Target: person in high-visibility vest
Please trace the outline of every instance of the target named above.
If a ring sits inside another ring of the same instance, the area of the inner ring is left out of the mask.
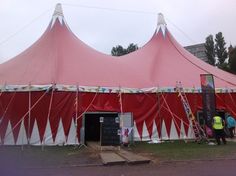
[[[213,118],[213,125],[212,125],[214,132],[216,141],[219,146],[221,144],[221,140],[219,139],[222,139],[223,143],[226,144],[226,142],[224,130],[224,124],[223,119],[218,115],[220,114],[216,114]]]

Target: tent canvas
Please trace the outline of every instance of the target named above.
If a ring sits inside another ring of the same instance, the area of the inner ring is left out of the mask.
[[[34,144],[35,139],[40,139],[36,144],[54,145],[68,142],[77,144],[80,140],[80,130],[84,113],[89,112],[116,112],[121,113],[132,112],[134,121],[134,138],[141,140],[148,140],[153,138],[166,139],[179,139],[191,137],[190,133],[191,129],[189,121],[185,114],[183,107],[176,91],[176,82],[181,81],[192,110],[195,114],[202,106],[200,74],[213,74],[216,88],[217,108],[226,110],[236,116],[236,76],[218,69],[202,61],[189,53],[176,41],[167,28],[163,15],[159,15],[158,24],[156,30],[151,38],[143,47],[136,51],[118,58],[98,52],[84,43],[73,34],[66,23],[60,3],[58,4],[48,27],[42,36],[33,45],[17,56],[0,65],[0,116],[1,120],[0,127],[0,141],[4,144],[4,139],[11,139],[9,144],[25,144],[29,143]],[[28,141],[18,139],[20,131],[26,132]],[[75,122],[77,136],[73,136],[75,130],[71,129],[71,122]],[[22,123],[24,123],[25,130],[22,130]]]

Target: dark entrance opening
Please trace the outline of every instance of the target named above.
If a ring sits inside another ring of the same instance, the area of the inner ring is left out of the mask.
[[[86,113],[84,117],[85,121],[84,125],[85,129],[85,143],[89,142],[87,141],[92,141],[99,142],[100,140],[101,131],[100,128],[101,128],[100,117],[117,117],[119,113],[105,112],[98,113],[100,112],[96,113]]]

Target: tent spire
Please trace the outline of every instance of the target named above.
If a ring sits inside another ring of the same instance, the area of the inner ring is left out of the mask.
[[[62,7],[60,3],[58,3],[58,5],[57,3],[52,17],[51,26],[50,24],[51,28],[52,28],[56,21],[58,19],[61,25],[66,25],[63,12]]]
[[[161,29],[161,30],[163,34],[164,37],[166,32],[166,27],[167,25],[164,18],[164,15],[161,13],[158,14],[157,28],[156,32],[158,33],[160,29]]]

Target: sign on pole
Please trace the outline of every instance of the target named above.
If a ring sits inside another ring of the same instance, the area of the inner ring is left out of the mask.
[[[212,126],[212,119],[215,114],[216,108],[215,94],[215,90],[214,79],[212,74],[202,74],[200,75],[201,79],[202,96],[203,104],[203,114],[207,127],[211,128]]]

